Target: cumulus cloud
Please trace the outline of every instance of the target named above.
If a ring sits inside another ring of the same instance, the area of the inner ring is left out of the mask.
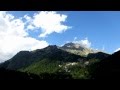
[[[10,59],[12,57],[18,52],[22,50],[31,50],[40,49],[45,47],[49,45],[46,41],[42,40],[37,40],[36,38],[30,37],[30,36],[28,32],[30,29],[32,33],[33,32],[37,30],[38,30],[42,31],[40,32],[38,37],[45,37],[54,32],[59,33],[61,33],[71,28],[71,26],[68,26],[62,23],[66,22],[67,16],[68,15],[60,14],[54,11],[49,11],[51,12],[44,11],[38,12],[33,14],[33,16],[30,16],[27,14],[22,17],[20,17],[18,18],[8,12],[1,11],[0,14],[0,62]]]
[[[77,43],[84,47],[89,48],[91,47],[91,42],[87,39],[89,38],[86,38],[82,40],[76,40],[74,39],[73,43]]]
[[[49,45],[48,44],[46,41],[42,40],[38,40],[34,38],[30,37],[25,28],[26,23],[27,23],[29,22],[25,22],[21,19],[23,18],[15,18],[13,15],[6,12],[0,12],[0,62],[4,61],[11,58],[12,57],[18,52],[22,50],[33,50],[43,48]],[[31,18],[26,17],[27,21],[31,21]],[[31,26],[31,27],[28,25],[30,29],[34,27]]]
[[[43,11],[36,13],[32,16],[34,17],[31,17],[27,15],[24,16],[24,17],[27,21],[28,24],[29,22],[29,26],[26,28],[30,30],[32,29],[33,30],[37,28],[37,29],[41,30],[42,33],[40,33],[39,37],[45,37],[50,34],[54,32],[59,33],[61,33],[71,28],[72,27],[63,24],[63,22],[65,22],[67,18],[67,15],[61,14],[56,13],[58,12],[52,11],[47,12],[49,11]]]

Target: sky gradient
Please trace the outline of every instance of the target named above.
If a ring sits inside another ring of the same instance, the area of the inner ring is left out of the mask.
[[[52,11],[47,12],[43,11],[11,11],[7,12],[0,12],[0,24],[1,22],[0,29],[0,55],[1,53],[0,60],[3,61],[10,58],[18,52],[18,51],[23,50],[32,50],[42,48],[50,44],[55,45],[61,46],[62,45],[69,41],[70,42],[77,41],[84,44],[89,48],[98,49],[98,50],[102,50],[108,53],[112,53],[116,50],[120,48],[120,12],[118,11],[58,11],[50,12]],[[4,58],[4,57],[8,57],[8,58]],[[10,44],[13,43],[15,44]],[[14,53],[11,52],[13,51]]]

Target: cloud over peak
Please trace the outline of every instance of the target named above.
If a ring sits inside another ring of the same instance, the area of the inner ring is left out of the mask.
[[[73,43],[77,43],[84,47],[89,48],[91,47],[91,42],[87,39],[89,38],[86,38],[82,40],[77,40],[76,41],[77,37],[75,37]]]

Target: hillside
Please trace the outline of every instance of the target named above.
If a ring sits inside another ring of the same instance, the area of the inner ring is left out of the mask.
[[[108,57],[110,54],[109,54],[102,52],[99,52],[95,53],[90,53],[87,55],[87,59],[100,59],[101,60]]]
[[[8,70],[13,70],[23,72],[28,74],[31,73],[39,76],[39,78],[46,79],[44,78],[53,79],[57,78],[76,79],[90,79],[91,77],[91,73],[94,71],[91,71],[91,66],[95,63],[102,61],[103,59],[108,57],[110,55],[103,52],[90,53],[90,51],[86,57],[66,51],[66,48],[64,51],[62,46],[62,48],[55,45],[50,45],[47,47],[42,49],[38,49],[33,51],[21,51],[17,53],[14,57],[9,60],[6,61],[0,64],[0,68],[4,68]],[[76,50],[76,49],[80,51],[81,53],[84,49],[84,48],[76,46],[75,47],[71,47],[68,49],[72,48],[70,49],[74,50],[72,49]],[[66,46],[65,44],[64,46]]]
[[[0,80],[38,80],[41,78],[37,75],[33,74],[28,73],[30,74],[23,72],[16,71],[12,70],[8,70],[3,68],[0,68]]]
[[[75,62],[79,60],[83,60],[84,58],[85,57],[80,57],[82,56],[72,54],[57,48],[57,46],[53,45],[54,46],[49,46],[43,49],[39,49],[34,51],[28,52],[30,51],[21,51],[14,56],[14,57],[7,61],[1,64],[0,67],[3,67],[7,69],[16,70],[22,68],[24,68],[32,64],[44,59],[47,59],[51,61],[55,61],[68,62]]]
[[[94,64],[92,67],[92,71],[93,69],[92,73],[93,71],[92,76],[93,74],[92,78],[99,79],[120,79],[120,51],[116,52],[115,53],[111,55],[99,62]]]

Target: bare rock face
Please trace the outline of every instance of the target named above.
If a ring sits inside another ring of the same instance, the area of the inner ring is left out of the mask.
[[[88,48],[79,44],[80,43],[74,43],[70,42],[72,43],[67,43],[63,46],[60,48],[66,51],[77,55],[86,56],[90,53],[95,53],[99,51],[95,50],[94,50],[90,48]]]

